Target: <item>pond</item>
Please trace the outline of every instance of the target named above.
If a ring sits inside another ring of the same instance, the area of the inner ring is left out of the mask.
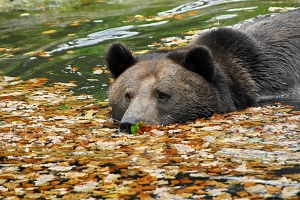
[[[109,0],[0,0],[0,199],[179,199],[299,199],[300,191],[300,131],[300,111],[299,95],[273,97],[263,100],[264,105],[222,115],[214,115],[209,119],[198,119],[193,122],[163,126],[148,126],[142,124],[136,134],[118,134],[118,124],[110,120],[110,109],[106,102],[109,86],[110,76],[105,65],[105,49],[114,41],[124,42],[136,53],[142,53],[148,50],[176,48],[187,43],[203,30],[223,26],[238,26],[247,20],[253,20],[258,16],[281,12],[289,8],[300,7],[299,0],[278,1],[244,0],[204,0],[200,1],[174,0]]]
[[[105,50],[111,42],[116,41],[124,42],[135,52],[160,48],[175,47],[193,38],[191,35],[196,31],[215,27],[236,25],[248,20],[252,20],[258,16],[281,11],[285,8],[299,6],[299,0],[279,1],[216,0],[189,1],[185,0],[157,0],[153,1],[137,0],[92,0],[88,1],[78,0],[72,1],[66,0],[36,1],[17,0],[9,2],[3,0],[0,7],[0,70],[2,75],[13,76],[19,76],[24,80],[35,78],[47,78],[49,84],[54,82],[75,83],[73,90],[76,94],[90,94],[101,100],[107,99],[107,93],[109,86],[109,75],[106,70],[104,56]],[[293,97],[291,102],[298,106],[298,98]]]

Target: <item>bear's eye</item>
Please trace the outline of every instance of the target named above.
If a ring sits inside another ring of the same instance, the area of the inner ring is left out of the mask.
[[[129,101],[131,100],[131,95],[129,93],[125,93],[125,98],[128,102]]]
[[[162,101],[165,101],[169,99],[170,97],[171,96],[167,94],[162,92],[159,92],[158,95],[158,99]]]

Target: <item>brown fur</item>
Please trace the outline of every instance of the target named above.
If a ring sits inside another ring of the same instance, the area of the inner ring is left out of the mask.
[[[202,117],[209,117],[214,113],[223,113],[243,109],[254,104],[262,95],[275,95],[289,92],[300,86],[300,8],[298,10],[278,15],[272,18],[264,18],[253,24],[246,25],[239,29],[220,28],[205,33],[188,46],[169,51],[155,51],[140,55],[133,55],[127,47],[120,43],[113,43],[106,53],[107,65],[116,79],[109,92],[109,100],[112,107],[112,117],[120,122],[120,131],[130,132],[130,127],[138,121],[148,124],[166,124],[190,121]]]

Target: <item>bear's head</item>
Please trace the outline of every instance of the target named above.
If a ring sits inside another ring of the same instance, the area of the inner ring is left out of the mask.
[[[107,65],[115,81],[110,87],[109,96],[109,102],[112,107],[112,118],[116,120],[120,121],[120,132],[130,132],[130,127],[139,121],[151,125],[164,125],[174,123],[191,121],[201,117],[208,117],[217,111],[222,111],[221,101],[225,104],[232,105],[232,102],[219,100],[226,94],[223,89],[227,87],[219,84],[225,81],[220,81],[224,76],[220,71],[214,62],[211,53],[207,48],[200,46],[169,51],[155,51],[140,55],[133,55],[129,49],[124,44],[118,43],[113,43],[108,49],[106,56]]]

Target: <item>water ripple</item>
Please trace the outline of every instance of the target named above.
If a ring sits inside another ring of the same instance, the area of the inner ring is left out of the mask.
[[[192,2],[184,4],[170,10],[158,13],[158,16],[162,16],[178,14],[188,12],[194,10],[202,9],[205,8],[221,4],[225,3],[240,2],[244,0],[200,0],[198,1]]]
[[[92,33],[83,38],[76,39],[72,41],[58,45],[59,46],[55,49],[49,52],[50,53],[77,48],[78,48],[95,45],[102,42],[107,40],[125,38],[133,36],[138,34],[140,33],[136,31],[132,31],[132,29],[135,29],[141,27],[158,26],[166,23],[169,21],[162,21],[154,23],[133,26],[135,25],[118,27],[97,32]]]

